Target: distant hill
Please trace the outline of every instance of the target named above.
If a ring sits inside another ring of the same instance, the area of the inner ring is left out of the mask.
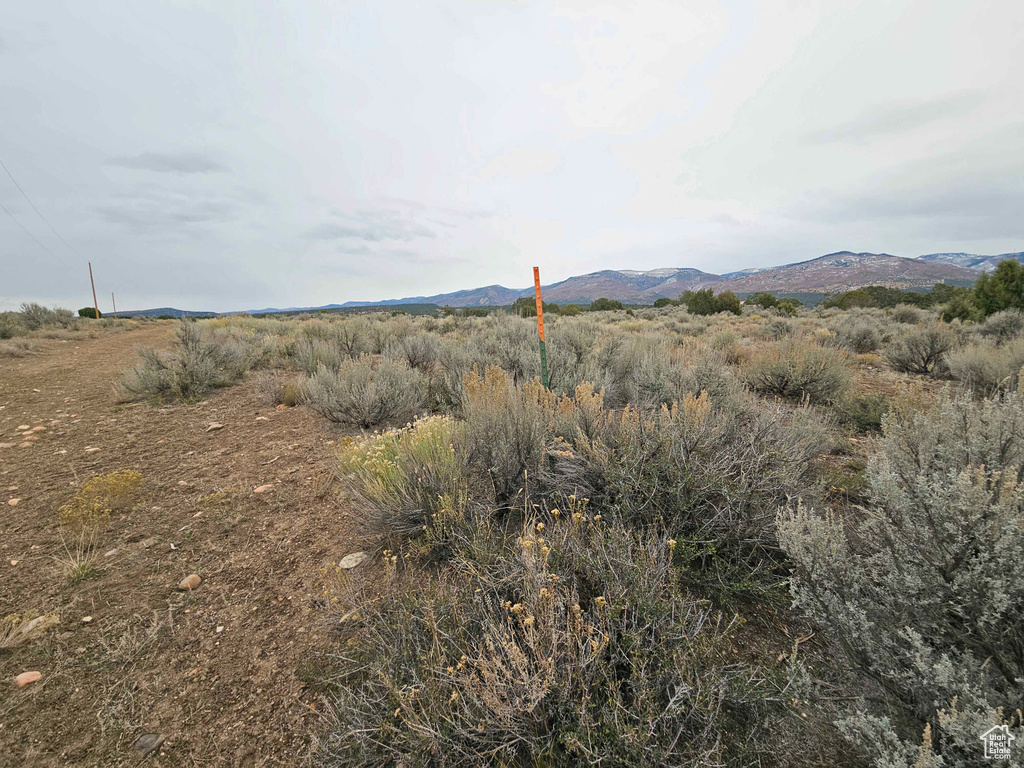
[[[1024,252],[1016,252],[990,256],[962,253],[938,253],[919,256],[916,260],[924,262],[950,264],[972,270],[986,272],[993,270],[1000,261],[1010,259],[1024,262]]]
[[[612,298],[629,303],[649,304],[659,297],[675,298],[685,290],[701,286],[719,277],[693,268],[663,268],[647,271],[625,270],[607,270],[571,277],[563,281],[542,287],[545,300],[556,303],[589,303],[598,297]],[[429,296],[422,296],[372,302],[346,302],[343,306],[389,305],[411,303],[428,303],[458,307],[483,306],[505,306],[513,304],[519,297],[533,297],[534,288],[510,289],[497,284],[485,287]]]
[[[676,298],[684,291],[709,287],[717,291],[730,290],[743,297],[758,291],[813,296],[840,292],[869,285],[881,285],[904,289],[926,289],[940,282],[956,285],[973,285],[980,272],[992,270],[1003,259],[1015,259],[1024,262],[1024,252],[988,256],[962,253],[939,253],[910,258],[882,254],[841,251],[805,261],[777,266],[752,268],[718,275],[687,267],[671,267],[649,270],[603,270],[573,277],[542,287],[547,302],[586,304],[603,297],[631,304],[651,304],[660,297]],[[267,308],[247,311],[253,315],[324,311],[338,312],[398,308],[418,314],[431,306],[474,307],[509,306],[521,297],[533,297],[533,286],[517,289],[495,285],[440,294],[373,301],[350,301],[313,307]],[[162,315],[206,317],[216,315],[211,312],[186,312],[172,308],[159,308],[120,314],[154,316]]]
[[[835,293],[869,285],[882,285],[897,288],[929,287],[939,282],[970,286],[977,278],[977,272],[958,266],[941,262],[930,262],[884,254],[860,253],[841,251],[807,261],[759,270],[753,273],[737,273],[711,284],[716,291],[727,290],[746,293],[758,291],[783,292],[814,292]]]
[[[194,317],[216,317],[217,313],[206,311],[198,311],[182,310],[170,307],[159,308],[129,311],[118,311],[118,317],[156,317],[165,315],[179,318],[183,316]],[[111,312],[109,316],[113,316]]]

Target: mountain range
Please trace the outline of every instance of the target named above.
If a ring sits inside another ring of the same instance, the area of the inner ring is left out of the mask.
[[[730,290],[743,297],[759,290],[780,294],[831,294],[869,285],[883,285],[900,289],[929,288],[939,281],[955,285],[972,285],[981,272],[989,271],[1006,258],[1024,262],[1024,251],[991,256],[961,253],[934,253],[911,258],[882,254],[841,251],[805,261],[778,266],[715,274],[688,267],[671,267],[648,270],[604,270],[577,276],[542,287],[546,302],[587,304],[602,297],[633,304],[651,304],[658,298],[678,298],[683,291],[710,288],[717,292]],[[419,304],[459,307],[510,305],[520,298],[533,296],[533,286],[516,290],[496,284],[448,293],[371,301],[351,301],[314,307],[268,308],[249,310],[249,314],[257,314]],[[181,314],[181,310],[163,308],[121,313],[129,315]],[[189,312],[193,316],[213,313]]]
[[[1009,258],[1024,261],[1024,252],[991,256],[968,254],[932,254],[911,258],[880,254],[841,251],[805,261],[775,267],[757,268],[722,274],[714,274],[691,268],[663,268],[645,271],[629,270],[606,270],[573,277],[541,288],[548,302],[585,304],[602,297],[635,304],[649,304],[662,297],[677,298],[683,291],[711,288],[717,292],[730,290],[742,296],[759,291],[782,293],[835,293],[869,285],[884,285],[901,289],[928,288],[939,282],[961,285],[972,285],[980,272],[994,268],[999,261]],[[519,298],[533,296],[533,288],[511,289],[497,284],[480,288],[441,294],[370,302],[349,301],[341,306],[348,307],[427,303],[457,307],[509,305]]]

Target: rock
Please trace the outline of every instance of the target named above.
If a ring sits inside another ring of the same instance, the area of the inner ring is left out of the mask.
[[[17,431],[23,431],[28,430],[32,427],[29,425],[20,425],[17,427]]]
[[[8,500],[8,505],[12,507],[16,506],[19,504],[20,500],[19,498],[12,498]]]
[[[157,751],[164,742],[166,737],[161,734],[153,733],[140,735],[133,744],[131,749],[142,757],[146,757]]]
[[[261,485],[254,488],[254,493],[260,494],[264,493],[269,490],[274,486],[271,484],[264,484],[266,485]]]
[[[118,551],[117,548],[116,548],[106,551],[103,556],[106,558],[114,556]]]
[[[9,449],[15,447],[15,443],[0,442],[0,450],[5,449]]]
[[[356,552],[345,556],[339,563],[339,568],[344,569],[351,569],[357,567],[370,556],[367,552]]]
[[[41,432],[46,431],[46,427],[41,425],[32,428],[31,432]]]
[[[257,421],[269,421],[269,418],[265,416],[258,416],[254,418]]]
[[[20,687],[22,687],[38,681],[41,679],[41,673],[38,671],[27,671],[18,675],[15,679],[16,684]]]
[[[101,450],[101,448],[97,447],[85,447],[84,452],[88,453],[92,453],[97,452]]]
[[[19,448],[28,448],[32,447],[32,443],[30,442],[21,442],[23,443],[19,443]]]
[[[215,422],[208,424],[207,432],[217,431],[224,428],[223,424]]]
[[[38,440],[38,436],[30,434],[27,434],[23,436],[23,441],[29,442],[36,441]]]
[[[198,575],[193,573],[188,576],[179,583],[179,589],[185,591],[190,591],[195,589],[202,583],[202,579]]]
[[[92,616],[83,616],[81,620],[82,623],[90,623],[94,620]]]
[[[159,539],[156,537],[149,537],[140,542],[140,546],[145,549],[151,548],[158,543],[159,543]]]

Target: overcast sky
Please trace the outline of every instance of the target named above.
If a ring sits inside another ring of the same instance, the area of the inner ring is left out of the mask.
[[[526,287],[537,264],[546,283],[598,269],[688,267],[717,272],[803,260],[841,249],[912,256],[941,250],[990,254],[1024,249],[1024,6],[1017,0],[670,2],[256,2],[32,2],[5,2],[0,24],[0,158],[52,229],[0,168],[0,203],[52,253],[45,251],[0,210],[0,310],[31,300],[77,308],[91,303],[86,260],[92,260],[103,311],[115,290],[122,310],[161,306],[220,311],[423,295],[490,284]]]

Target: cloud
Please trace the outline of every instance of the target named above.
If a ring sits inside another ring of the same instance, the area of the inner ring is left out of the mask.
[[[225,172],[227,168],[206,154],[191,152],[173,152],[165,153],[147,152],[132,156],[113,157],[107,160],[105,164],[136,170],[145,170],[160,173],[185,174],[205,174]]]
[[[961,118],[969,114],[984,103],[986,97],[982,90],[967,90],[927,100],[913,100],[873,106],[854,120],[813,131],[807,134],[806,139],[809,144],[826,144],[836,142],[867,143],[918,129],[927,125],[949,119]]]
[[[328,241],[344,239],[357,239],[376,243],[395,240],[408,242],[420,238],[433,238],[438,237],[434,231],[413,219],[394,211],[381,209],[360,211],[353,214],[338,214],[330,220],[314,225],[307,230],[306,235],[310,240]]]

